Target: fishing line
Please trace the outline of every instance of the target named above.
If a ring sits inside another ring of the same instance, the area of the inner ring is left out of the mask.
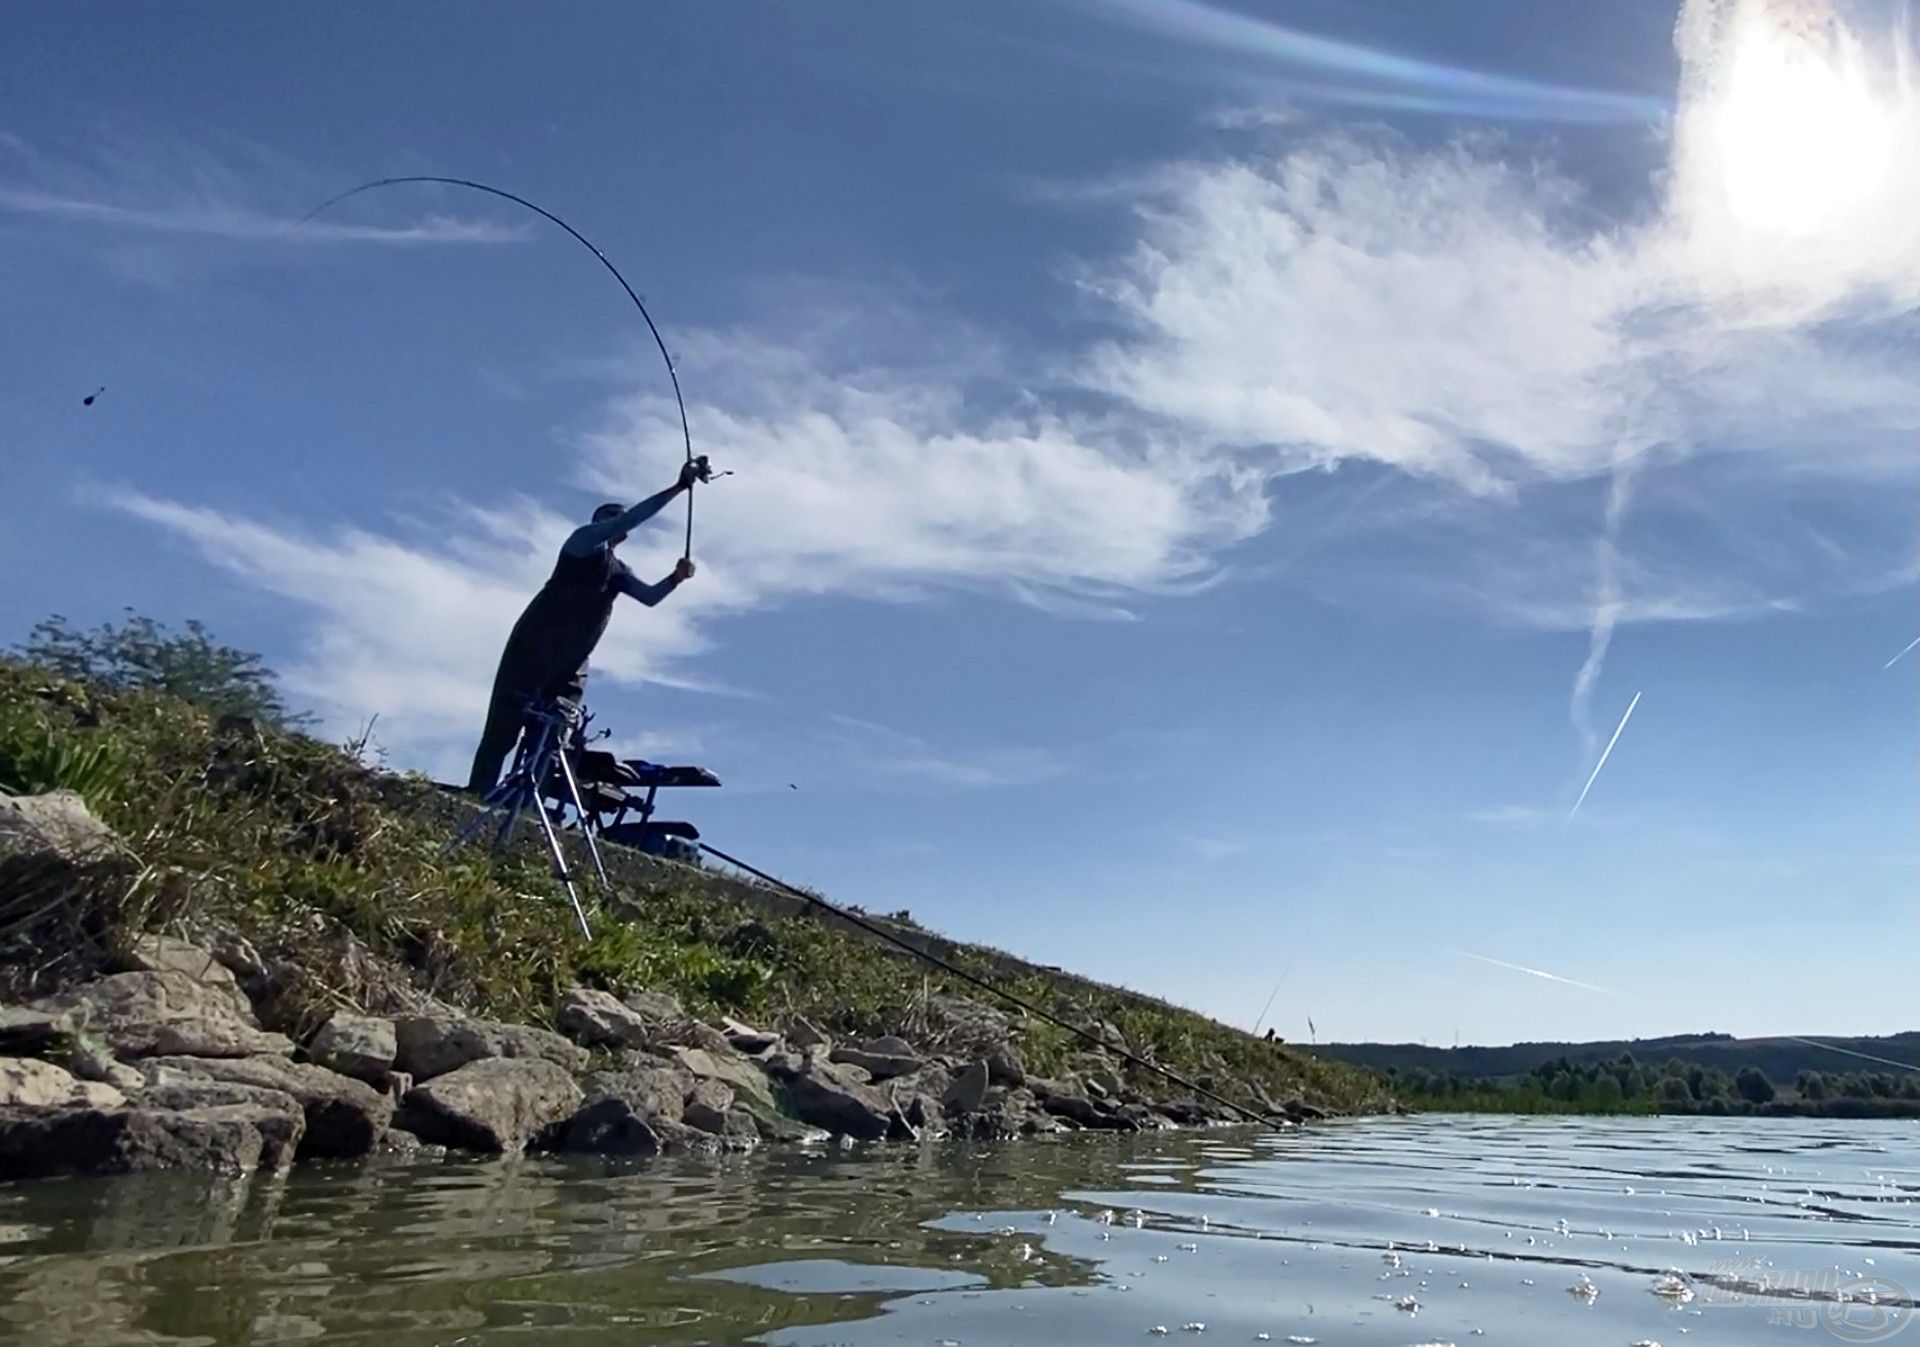
[[[1277,1120],[1244,1106],[1212,1090],[1184,1078],[1162,1066],[1044,1010],[1016,994],[968,972],[848,910],[775,877],[704,842],[698,842],[699,849],[776,888],[824,910],[893,945],[919,959],[1038,1018],[1160,1076],[1186,1090],[1205,1097],[1254,1122],[1272,1127]]]
[[[359,194],[383,187],[402,184],[429,183],[469,188],[515,203],[532,211],[556,225],[589,251],[614,278],[641,315],[667,368],[682,429],[686,463],[692,465],[695,461],[691,443],[690,426],[675,364],[660,332],[641,298],[615,265],[598,247],[558,215],[517,194],[473,180],[435,175],[406,175],[369,181],[328,199],[303,216],[298,223],[306,224],[330,207]],[[693,490],[688,488],[683,559],[690,559],[693,527]]]

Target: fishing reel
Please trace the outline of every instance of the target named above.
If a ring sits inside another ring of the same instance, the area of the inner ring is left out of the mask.
[[[690,462],[694,470],[695,479],[701,483],[708,484],[720,477],[733,475],[731,470],[715,471],[710,463],[708,456],[704,455],[693,456]]]

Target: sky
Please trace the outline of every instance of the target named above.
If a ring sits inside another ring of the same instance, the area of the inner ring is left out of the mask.
[[[474,177],[532,198],[593,239],[643,294],[676,360],[696,449],[733,474],[697,491],[694,580],[657,609],[625,604],[595,659],[591,706],[621,749],[716,770],[726,787],[680,802],[714,844],[831,896],[1179,1001],[1293,1039],[1494,1043],[1694,1032],[1852,1034],[1914,1028],[1917,832],[1916,474],[1920,459],[1920,105],[1907,6],[1794,0],[1212,4],[1211,0],[545,7],[84,6],[12,4],[0,77],[0,643],[54,611],[88,625],[132,608],[263,652],[330,737],[374,723],[391,765],[462,777],[502,640],[572,525],[668,484],[684,452],[663,361],[613,279],[545,220],[473,191],[405,185],[302,215],[360,181],[409,173]],[[685,523],[678,503],[622,550],[646,580],[669,570]]]

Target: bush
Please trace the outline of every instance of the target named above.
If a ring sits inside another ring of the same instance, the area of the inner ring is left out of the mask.
[[[113,743],[103,736],[56,732],[51,725],[22,705],[0,706],[0,793],[23,795],[59,790],[77,791],[96,809],[117,794],[126,781],[126,764]]]
[[[219,643],[201,623],[190,619],[180,631],[128,610],[125,619],[83,632],[57,613],[37,623],[17,653],[27,662],[64,679],[123,690],[154,692],[195,704],[217,716],[244,715],[278,729],[306,724],[308,717],[290,713],[278,693],[277,677],[258,654]]]

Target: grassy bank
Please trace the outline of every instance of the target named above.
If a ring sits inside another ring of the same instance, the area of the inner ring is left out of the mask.
[[[0,659],[0,788],[19,793],[71,787],[128,842],[125,856],[0,884],[0,998],[18,1000],[92,976],[132,934],[154,928],[241,938],[271,972],[271,1020],[298,1038],[337,1008],[389,1009],[424,994],[494,1017],[544,1024],[566,986],[668,990],[699,1010],[773,1021],[798,1013],[841,1033],[907,1032],[927,1039],[962,1030],[975,990],[833,922],[787,913],[745,885],[628,855],[617,865],[618,898],[593,900],[590,940],[579,933],[540,852],[529,847],[496,858],[478,847],[442,854],[460,806],[430,783],[379,771],[351,751],[257,722],[218,717],[187,699],[68,680],[34,664]],[[1238,1031],[1149,997],[1039,970],[990,951],[961,948],[954,957],[1066,1019],[1110,1024],[1134,1050],[1250,1104],[1297,1099],[1339,1112],[1381,1108],[1388,1099],[1376,1077]],[[1017,1028],[1030,1067],[1043,1074],[1065,1071],[1084,1044],[1055,1027],[1030,1019]]]

